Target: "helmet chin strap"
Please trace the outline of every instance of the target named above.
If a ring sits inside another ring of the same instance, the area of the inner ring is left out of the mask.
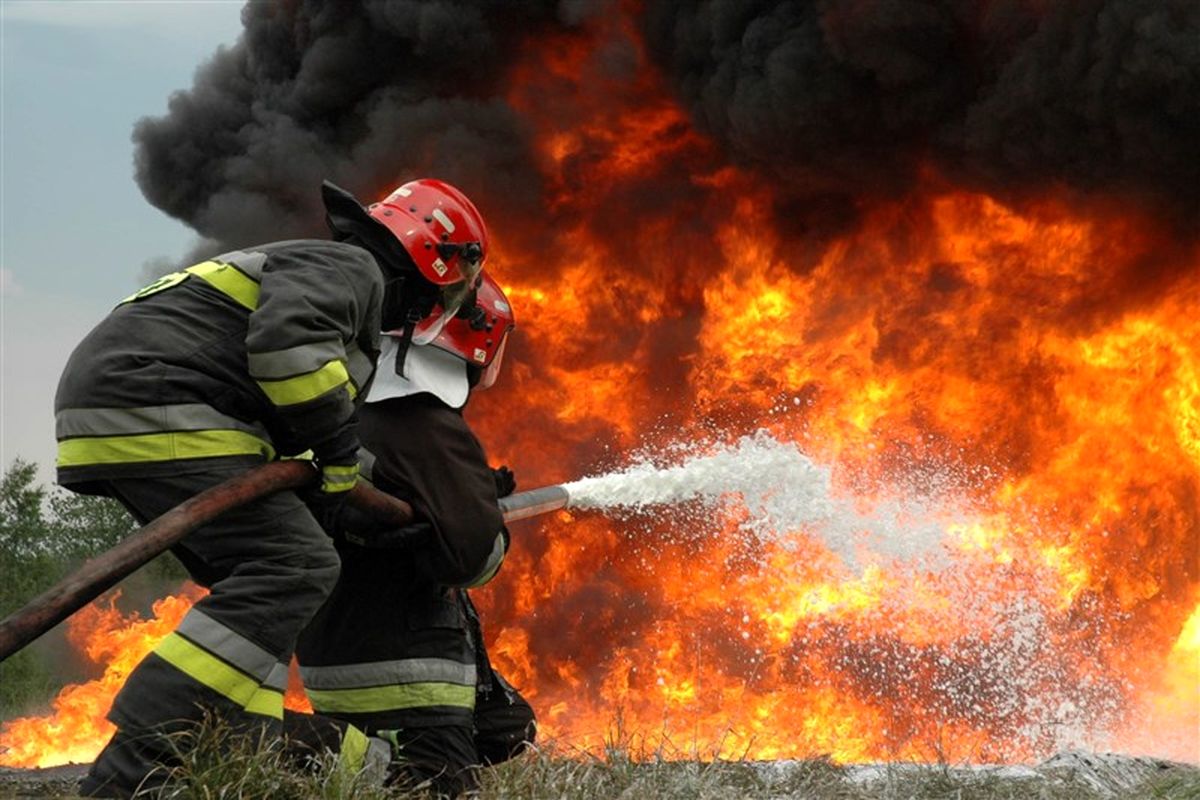
[[[404,277],[396,277],[386,283],[384,295],[384,315],[381,321],[384,330],[400,329],[400,335],[395,337],[398,345],[394,368],[397,375],[405,378],[404,363],[418,323],[431,313],[436,302],[436,295],[430,292],[421,279],[413,274],[411,281]]]
[[[418,309],[414,307],[410,307],[407,313],[403,331],[397,342],[397,351],[394,365],[395,373],[401,377],[407,377],[404,370],[404,366],[407,355],[412,343],[412,340],[416,325],[422,318]]]

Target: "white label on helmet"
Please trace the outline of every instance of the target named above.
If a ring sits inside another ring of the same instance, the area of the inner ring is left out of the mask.
[[[411,196],[412,192],[413,191],[406,186],[401,186],[395,191],[393,196],[397,196],[406,197]]]
[[[448,268],[441,258],[437,258],[432,263],[432,267],[439,276],[444,276],[448,270]]]
[[[502,312],[507,312],[511,309],[509,305],[503,301],[499,300],[495,300],[493,304],[495,309]]]
[[[487,354],[486,351],[478,348],[475,348],[473,353],[475,360],[482,363],[482,362],[486,361]]]
[[[453,233],[455,230],[455,225],[445,213],[439,208],[435,208],[432,212],[432,216],[440,223],[448,233]]]

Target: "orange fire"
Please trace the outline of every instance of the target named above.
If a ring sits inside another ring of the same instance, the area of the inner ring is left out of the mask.
[[[166,598],[153,603],[153,619],[143,619],[135,613],[126,618],[116,607],[120,592],[115,592],[83,609],[68,621],[67,640],[92,663],[103,669],[103,675],[95,680],[65,687],[53,702],[53,712],[48,716],[17,719],[0,725],[0,765],[18,767],[48,767],[66,763],[91,761],[115,729],[105,718],[113,697],[133,668],[153,647],[177,625],[195,601],[206,592],[190,585],[177,596]]]
[[[566,512],[513,527],[513,549],[499,578],[479,595],[492,661],[532,700],[544,735],[593,750],[614,736],[675,755],[1015,761],[1041,757],[1062,746],[1089,746],[1200,761],[1200,315],[1200,246],[1139,210],[1054,194],[1000,198],[956,185],[930,167],[901,199],[863,198],[852,221],[801,231],[763,174],[731,165],[671,98],[621,17],[541,42],[514,67],[509,101],[535,128],[549,204],[542,219],[506,219],[502,200],[484,198],[499,249],[491,263],[514,303],[519,322],[501,384],[473,401],[470,415],[495,462],[513,465],[525,489],[625,464],[635,449],[727,440],[761,429],[831,467],[836,496],[867,517],[898,507],[885,542],[852,538],[851,554],[819,527],[747,537],[736,509],[654,509],[616,521],[594,512]],[[20,747],[44,764],[91,756],[103,741],[98,733],[91,746],[65,754],[61,741]],[[615,45],[625,56],[622,70],[607,64]],[[25,741],[12,722],[0,742]]]
[[[1200,760],[1200,692],[1194,627],[1200,614],[1198,481],[1200,248],[1134,207],[1115,209],[1058,195],[1008,200],[957,187],[931,169],[899,200],[863,199],[856,220],[829,234],[796,231],[779,211],[773,185],[760,173],[731,167],[673,103],[618,18],[607,29],[545,41],[518,69],[510,101],[539,129],[545,181],[554,195],[541,250],[503,249],[495,267],[515,301],[520,324],[506,385],[474,401],[472,417],[497,460],[515,464],[526,486],[573,478],[577,470],[620,465],[632,449],[731,438],[762,428],[832,467],[837,495],[869,509],[899,499],[922,502],[925,526],[936,521],[938,565],[904,556],[918,532],[899,523],[883,551],[868,547],[849,562],[819,530],[782,532],[778,542],[745,536],[726,512],[650,510],[625,522],[577,512],[519,528],[504,578],[484,593],[494,661],[530,695],[548,735],[595,748],[619,726],[647,747],[710,755],[768,758],[829,754],[844,760],[936,757],[997,761],[1036,758],[1063,746],[1096,746]],[[636,77],[596,78],[614,41],[634,55]]]

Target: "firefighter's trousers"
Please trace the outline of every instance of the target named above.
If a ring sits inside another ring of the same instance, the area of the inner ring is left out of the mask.
[[[299,633],[330,593],[338,578],[339,559],[333,544],[299,498],[287,491],[233,509],[188,535],[173,551],[196,581],[211,591],[188,612],[178,627],[137,665],[116,697],[108,717],[119,729],[88,772],[81,789],[84,796],[127,797],[139,790],[153,790],[164,781],[162,765],[174,762],[170,735],[193,728],[197,722],[211,716],[237,732],[275,736],[281,731],[288,663]],[[110,480],[107,489],[143,524],[202,491],[240,473],[244,469],[214,467],[205,472],[164,477]]]
[[[344,567],[336,589],[299,639],[297,653],[305,686],[316,713],[358,726],[371,736],[389,739],[394,745],[393,776],[414,785],[423,785],[439,796],[455,796],[477,786],[477,766],[509,759],[535,738],[534,711],[519,693],[494,673],[484,653],[478,620],[465,592],[439,587],[418,573],[405,552],[367,550],[344,544],[341,549]]]
[[[492,672],[492,689],[478,692],[473,724],[441,724],[433,717],[400,729],[374,729],[375,736],[367,737],[354,725],[334,717],[284,710],[284,732],[288,745],[285,751],[299,769],[322,763],[324,753],[338,754],[338,767],[350,773],[369,769],[373,782],[381,756],[391,765],[383,770],[383,779],[391,783],[421,789],[439,797],[453,797],[477,787],[477,767],[499,763],[514,757],[533,741],[536,730],[533,711],[523,697],[496,673]],[[386,754],[380,751],[384,742],[387,746]]]

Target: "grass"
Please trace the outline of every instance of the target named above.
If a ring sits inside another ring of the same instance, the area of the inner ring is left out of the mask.
[[[1021,775],[942,764],[914,765],[884,765],[870,769],[840,766],[824,759],[789,762],[699,760],[661,751],[643,752],[627,743],[610,746],[603,755],[591,755],[549,745],[482,772],[480,798],[487,800],[752,800],[1010,800],[1195,800],[1200,799],[1200,767],[1165,764],[1147,767],[1133,785],[1096,785],[1094,773],[1058,767],[1024,771]],[[170,771],[170,781],[158,797],[162,800],[413,800],[429,796],[420,789],[384,788],[372,777],[339,770],[332,756],[315,757],[307,769],[299,769],[279,745],[238,739],[210,725],[175,740],[181,762]],[[68,775],[0,770],[0,798],[73,798],[78,769]]]
[[[634,760],[621,753],[609,752],[604,758],[570,757],[541,752],[496,767],[484,773],[482,797],[510,800],[583,800],[660,798],[664,800],[780,800],[787,797],[808,800],[1114,800],[1200,800],[1200,768],[1168,767],[1134,787],[1095,787],[1079,774],[1050,774],[1019,777],[945,765],[893,765],[880,767],[869,780],[862,777],[863,771],[839,766],[823,759],[793,762]]]

